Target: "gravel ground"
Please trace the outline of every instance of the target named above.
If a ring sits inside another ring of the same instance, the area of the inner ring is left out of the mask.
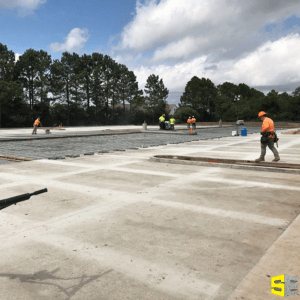
[[[75,157],[83,154],[90,155],[99,152],[123,151],[127,149],[131,149],[144,148],[169,144],[176,144],[201,140],[227,137],[232,135],[232,131],[236,129],[235,127],[228,127],[226,128],[218,128],[196,129],[197,135],[185,135],[165,134],[145,133],[122,135],[117,135],[86,137],[70,138],[60,139],[30,140],[10,142],[4,142],[0,143],[0,155],[6,155],[18,157],[37,159],[43,159],[47,158],[52,159],[60,159],[66,157]],[[260,127],[247,127],[248,134],[260,132]]]

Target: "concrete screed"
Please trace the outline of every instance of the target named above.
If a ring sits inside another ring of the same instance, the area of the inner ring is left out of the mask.
[[[300,174],[266,172],[150,162],[149,158],[155,155],[181,155],[254,160],[260,153],[259,133],[244,137],[226,137],[215,140],[205,140],[133,150],[58,160],[41,159],[28,162],[0,165],[0,189],[1,199],[47,187],[48,192],[0,212],[0,255],[0,299],[110,299],[158,299],[279,299],[271,294],[270,277],[285,274],[300,277],[299,232],[300,226],[299,211]],[[299,163],[300,136],[296,135],[283,135],[279,134],[280,142],[279,151],[282,162]],[[272,153],[267,149],[267,161],[272,160]],[[288,299],[299,299],[297,294]]]

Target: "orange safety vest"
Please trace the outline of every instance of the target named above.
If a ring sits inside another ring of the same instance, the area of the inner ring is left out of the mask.
[[[40,122],[37,118],[37,120],[35,120],[34,125],[37,126],[41,123]]]
[[[194,118],[190,119],[192,120],[191,123],[195,123],[196,121],[196,119]]]
[[[275,137],[274,130],[274,123],[270,118],[266,117],[265,117],[262,124],[262,132],[268,132],[271,134],[267,137],[271,138]]]
[[[192,123],[192,119],[188,119],[187,122],[188,123]]]

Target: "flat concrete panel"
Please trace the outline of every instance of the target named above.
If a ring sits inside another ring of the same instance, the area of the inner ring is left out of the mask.
[[[0,165],[0,199],[48,187],[48,193],[33,197],[29,200],[0,211],[0,272],[1,298],[6,299],[159,299],[189,300],[210,299],[273,299],[270,290],[270,277],[285,273],[294,276],[300,276],[296,267],[300,264],[299,250],[299,201],[300,175],[244,170],[227,169],[215,167],[152,162],[148,159],[155,155],[180,155],[203,156],[219,154],[221,158],[256,159],[260,150],[259,133],[244,137],[228,137],[205,141],[205,149],[200,141],[103,154],[58,160],[40,160],[17,164]],[[281,149],[287,152],[295,146],[300,146],[300,137],[281,136],[279,152],[283,161],[300,162],[300,156],[292,153],[287,157]],[[72,151],[82,154],[92,151],[102,138],[83,138],[72,145]],[[153,133],[150,137],[114,138],[114,143],[108,147],[115,148],[152,139],[162,143],[164,134],[157,138]],[[25,157],[32,154],[30,144],[23,148],[23,142],[14,142],[15,148],[9,141],[1,144],[0,151],[19,153]],[[58,141],[47,149],[48,141],[40,143],[41,154],[50,155],[62,154],[65,146]],[[267,160],[272,160],[272,154],[267,150]]]

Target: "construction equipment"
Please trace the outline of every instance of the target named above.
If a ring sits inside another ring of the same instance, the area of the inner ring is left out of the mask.
[[[36,191],[32,193],[23,194],[18,196],[13,197],[1,200],[0,201],[0,210],[1,210],[8,207],[9,206],[15,204],[19,202],[25,201],[31,198],[31,196],[40,195],[38,194],[44,193],[48,191],[47,188],[44,188],[44,189]]]

